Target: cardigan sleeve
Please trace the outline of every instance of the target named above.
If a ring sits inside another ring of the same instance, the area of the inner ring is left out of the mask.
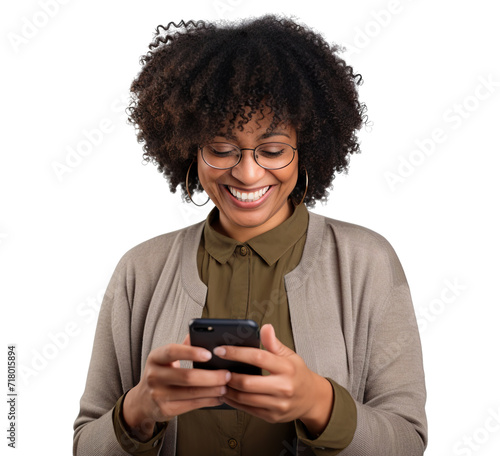
[[[362,400],[352,400],[356,409],[345,408],[347,413],[354,412],[349,420],[344,419],[346,414],[336,426],[354,426],[354,435],[349,445],[339,452],[338,439],[343,433],[326,432],[317,439],[307,439],[299,432],[302,441],[310,447],[315,455],[364,456],[423,456],[427,441],[427,426],[424,406],[426,396],[419,335],[407,286],[401,285],[392,292],[376,322],[373,338],[365,360],[368,372]],[[327,428],[336,429],[332,418]],[[349,403],[348,397],[344,397],[342,402]],[[348,390],[342,389],[343,394],[349,395]]]
[[[344,387],[353,399],[356,409],[356,426],[353,438],[349,445],[340,452],[338,456],[422,456],[427,444],[427,423],[425,411],[426,394],[421,344],[409,287],[401,264],[394,250],[385,238],[363,227],[333,220],[310,217],[315,223],[309,232],[302,264],[288,276],[287,284],[291,303],[291,317],[298,351],[316,372],[325,377],[330,377]],[[307,441],[315,455],[328,454],[329,447],[318,440]],[[303,303],[317,303],[313,307]]]
[[[114,407],[120,397],[134,385],[133,365],[131,345],[130,315],[131,311],[127,294],[126,262],[124,257],[118,264],[111,278],[101,305],[85,389],[80,402],[80,410],[74,425],[74,432],[73,455],[78,456],[99,456],[104,455],[123,456],[131,453],[122,448],[127,442],[119,443],[115,433],[113,415]],[[160,451],[161,444],[155,448]]]
[[[327,378],[333,388],[334,394],[334,403],[330,419],[326,427],[322,433],[315,437],[311,436],[303,423],[299,420],[295,421],[296,430],[298,438],[298,452],[302,451],[301,444],[303,443],[312,448],[314,454],[320,456],[336,456],[351,443],[356,429],[356,406],[354,401],[348,391],[340,385],[331,379]]]
[[[382,454],[386,456],[418,456],[423,454],[427,444],[427,424],[425,412],[426,396],[420,338],[407,283],[403,283],[394,288],[376,322],[371,347],[367,356],[367,376],[362,401],[356,401],[357,423],[353,441],[340,455],[345,456],[374,456]]]
[[[158,452],[157,447],[162,441],[167,427],[167,423],[156,423],[153,435],[147,442],[141,442],[130,435],[123,418],[123,401],[127,393],[125,393],[116,403],[113,414],[113,418],[115,434],[123,449],[133,456],[156,456]]]

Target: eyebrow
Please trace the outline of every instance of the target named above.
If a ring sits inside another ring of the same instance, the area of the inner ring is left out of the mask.
[[[290,135],[283,131],[277,130],[273,130],[273,131],[265,133],[264,133],[257,138],[257,140],[266,139],[275,136],[284,136],[291,139]],[[227,139],[234,140],[236,141],[238,139],[233,134],[220,132],[215,135],[217,137],[223,137]]]

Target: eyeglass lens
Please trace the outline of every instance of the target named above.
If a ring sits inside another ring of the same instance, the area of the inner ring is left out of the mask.
[[[294,149],[288,144],[274,142],[276,143],[266,143],[259,146],[255,149],[255,159],[259,165],[267,169],[277,169],[282,168],[290,164],[294,157]],[[202,152],[203,158],[209,166],[222,169],[228,169],[236,165],[240,161],[241,150],[237,147],[228,143],[212,143],[202,147]]]

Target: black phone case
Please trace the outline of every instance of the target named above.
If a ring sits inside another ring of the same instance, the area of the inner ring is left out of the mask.
[[[206,369],[227,369],[232,372],[254,375],[261,375],[261,369],[255,366],[244,363],[226,360],[220,358],[213,354],[213,349],[218,346],[223,345],[245,346],[259,348],[260,346],[259,328],[256,322],[252,320],[232,319],[192,319],[189,326],[191,345],[205,348],[212,352],[212,358],[206,362],[194,362],[192,367]]]
[[[206,348],[212,352],[212,358],[206,362],[193,362],[193,368],[212,369],[227,369],[232,372],[254,375],[262,375],[261,369],[255,366],[249,364],[225,360],[220,358],[213,354],[213,349],[218,346],[223,345],[248,346],[258,348],[260,344],[259,328],[256,322],[252,320],[232,319],[193,319],[189,324],[189,329],[191,345]],[[219,406],[209,407],[203,407],[202,409],[234,410],[234,408],[224,403]]]

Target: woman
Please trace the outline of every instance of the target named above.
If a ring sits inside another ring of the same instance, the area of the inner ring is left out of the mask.
[[[86,387],[75,426],[74,453],[80,455],[110,454],[173,455],[213,454],[270,455],[300,454],[401,456],[423,454],[427,441],[424,380],[420,342],[407,282],[395,252],[383,237],[365,228],[308,213],[306,206],[325,199],[335,173],[347,169],[349,155],[360,150],[355,133],[363,123],[365,106],[358,101],[357,86],[361,81],[320,35],[289,20],[270,16],[225,26],[191,22],[160,29],[131,88],[135,98],[130,108],[130,121],[136,125],[146,160],[152,160],[168,179],[173,192],[180,184],[185,198],[191,200],[195,192],[204,190],[215,206],[206,221],[147,241],[126,252],[115,269],[102,304]],[[239,347],[218,347],[214,354],[260,366],[267,375],[255,376],[190,368],[192,361],[206,361],[212,354],[203,348],[191,346],[186,336],[189,320],[202,316],[212,318],[252,318],[260,324],[263,350]],[[224,403],[236,410],[204,409]]]

